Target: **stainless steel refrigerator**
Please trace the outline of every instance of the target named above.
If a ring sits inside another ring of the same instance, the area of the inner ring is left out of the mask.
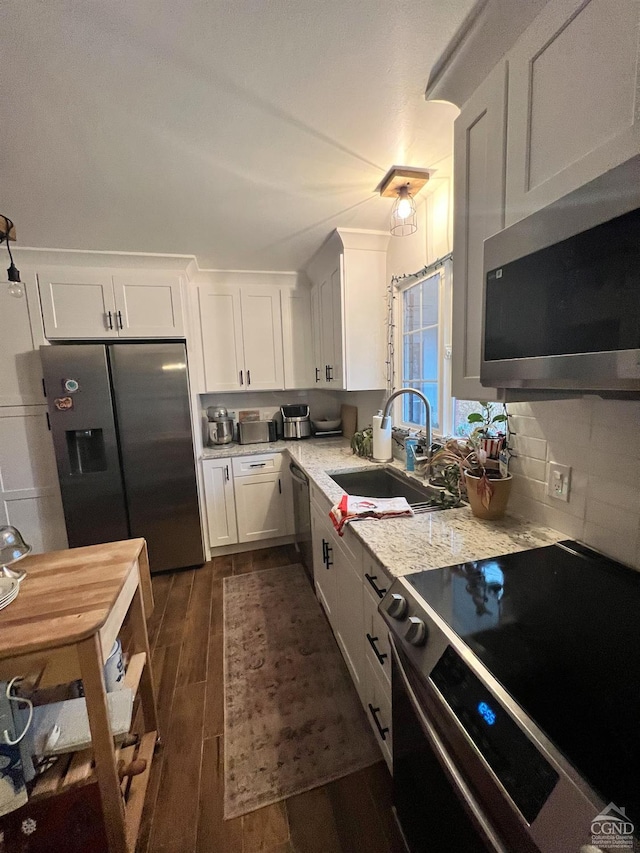
[[[137,537],[146,538],[152,572],[198,565],[204,561],[190,415],[186,349],[180,342],[132,344],[64,344],[40,347],[45,384],[69,544],[73,547]]]

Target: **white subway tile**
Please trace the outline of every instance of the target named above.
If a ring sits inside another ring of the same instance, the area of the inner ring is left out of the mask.
[[[567,421],[571,423],[581,422],[590,424],[592,419],[593,399],[595,398],[588,397],[575,399],[534,402],[530,403],[528,414],[537,418]]]
[[[608,527],[592,522],[586,522],[583,541],[588,545],[614,559],[633,566],[640,569],[640,553],[638,547],[638,538],[637,529],[623,536],[618,532]]]
[[[608,480],[598,476],[590,476],[587,489],[587,500],[598,500],[616,507],[622,508],[637,514],[640,514],[640,488],[636,485],[621,482],[617,480]]]
[[[594,425],[592,430],[590,446],[598,452],[608,448],[612,454],[617,454],[621,456],[630,456],[634,458],[640,458],[640,422],[636,425],[635,429],[631,429],[628,424],[621,426],[613,421],[610,425]]]
[[[638,514],[630,510],[608,504],[596,499],[590,499],[587,506],[586,521],[608,528],[613,532],[616,531],[624,536],[636,536],[638,528]]]
[[[640,460],[625,456],[622,452],[612,448],[605,451],[597,451],[591,448],[588,454],[588,471],[590,475],[601,477],[605,480],[614,481],[633,486],[637,485],[640,475]]]
[[[534,418],[516,415],[509,417],[509,428],[512,433],[521,436],[544,439],[545,436],[542,423]]]
[[[518,456],[527,456],[535,459],[546,460],[547,443],[543,440],[529,437],[516,435],[511,437],[510,443],[513,450]]]
[[[545,461],[524,456],[512,457],[509,469],[511,473],[519,474],[528,478],[545,482],[547,477],[547,466]]]
[[[516,494],[512,494],[509,504],[509,512],[540,523],[558,531],[568,538],[582,540],[584,529],[584,520],[535,500]]]
[[[546,493],[546,485],[543,499],[544,503],[553,508],[581,519],[585,518],[587,498],[588,476],[585,471],[572,470],[570,492],[568,501],[561,501]]]
[[[637,429],[640,424],[640,401],[614,400],[606,400],[595,397],[593,409],[593,421],[594,425],[601,425],[609,428],[614,427],[622,429]]]
[[[513,477],[512,492],[540,501],[544,502],[544,498],[546,486],[544,482],[524,477],[514,473]]]
[[[547,461],[568,465],[575,470],[588,471],[588,451],[584,448],[576,446],[567,441],[551,440],[547,446]]]

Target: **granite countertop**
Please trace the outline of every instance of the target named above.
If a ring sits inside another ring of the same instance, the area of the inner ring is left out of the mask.
[[[559,532],[515,516],[508,515],[498,521],[484,521],[473,516],[470,509],[466,507],[422,514],[413,517],[362,521],[349,524],[349,529],[390,575],[396,577],[414,572],[492,557],[552,544],[568,537]],[[352,455],[347,439],[336,438],[288,441],[240,446],[236,444],[205,448],[202,459],[287,451],[324,496],[334,505],[345,492],[330,478],[330,473],[378,467],[376,463]],[[403,471],[402,465],[395,461],[389,464]]]

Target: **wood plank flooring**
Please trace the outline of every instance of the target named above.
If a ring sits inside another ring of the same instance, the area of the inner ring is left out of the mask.
[[[223,692],[222,589],[223,577],[298,562],[292,545],[213,559],[199,570],[157,576],[152,579],[156,605],[149,627],[163,744],[154,760],[136,853],[403,853],[404,849],[391,814],[391,780],[384,762],[319,788],[230,821],[223,820]]]

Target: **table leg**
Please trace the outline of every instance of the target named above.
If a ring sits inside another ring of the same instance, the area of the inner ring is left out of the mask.
[[[132,635],[134,652],[146,652],[146,663],[140,679],[139,692],[146,731],[156,731],[159,738],[155,689],[153,681],[151,659],[147,630],[144,604],[140,586],[138,586],[131,603],[128,616]]]
[[[128,853],[125,826],[125,813],[116,764],[116,756],[109,718],[106,692],[104,683],[102,654],[99,636],[95,635],[77,644],[78,653],[83,682],[95,763],[95,770],[100,792],[104,820],[109,846],[110,853]]]

